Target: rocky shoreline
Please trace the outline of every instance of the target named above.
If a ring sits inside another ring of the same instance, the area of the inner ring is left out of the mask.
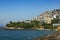
[[[60,30],[56,31],[56,32],[52,34],[39,37],[38,37],[32,40],[60,40]]]
[[[41,28],[37,29],[36,28],[34,29],[28,29],[18,28],[10,27],[6,27],[4,28],[0,28],[0,30],[54,30],[52,29],[39,29]]]
[[[39,37],[32,39],[35,40],[60,40],[60,30],[55,31],[53,34],[46,35]],[[4,28],[0,28],[0,29],[4,30],[2,29],[7,30],[23,30],[23,29],[12,29]],[[33,29],[26,29],[28,30],[32,30]],[[25,30],[26,30],[25,28],[24,31]],[[35,28],[34,30],[36,30]]]

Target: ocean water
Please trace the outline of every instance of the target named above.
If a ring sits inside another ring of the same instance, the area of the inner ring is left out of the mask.
[[[37,37],[45,35],[51,34],[55,32],[54,30],[0,30],[0,40],[31,40]]]

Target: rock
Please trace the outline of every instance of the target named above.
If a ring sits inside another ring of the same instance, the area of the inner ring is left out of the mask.
[[[36,40],[60,40],[60,30],[56,31],[55,33],[48,35],[47,35],[40,37],[33,39]]]

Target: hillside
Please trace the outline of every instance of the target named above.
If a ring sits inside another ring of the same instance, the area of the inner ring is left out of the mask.
[[[53,17],[53,15],[60,16],[60,9],[56,9],[55,11],[55,9],[52,11],[47,11],[41,14],[40,16],[45,16],[45,15],[49,17]]]
[[[46,19],[46,17],[53,18],[58,16],[60,19],[60,9],[55,9],[51,11],[47,11],[43,13],[42,13],[38,16],[33,19],[36,20]]]
[[[58,16],[59,16],[60,19],[60,9],[55,9],[51,11],[47,11],[43,13],[42,13],[38,16],[35,18],[33,19],[40,19],[42,17],[48,17],[53,18],[55,16],[53,15]]]

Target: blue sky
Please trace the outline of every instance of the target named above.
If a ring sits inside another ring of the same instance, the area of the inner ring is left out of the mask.
[[[29,20],[35,17],[48,10],[59,9],[60,9],[60,0],[0,0],[0,26],[3,26],[10,21],[18,21],[25,20],[29,19]]]

